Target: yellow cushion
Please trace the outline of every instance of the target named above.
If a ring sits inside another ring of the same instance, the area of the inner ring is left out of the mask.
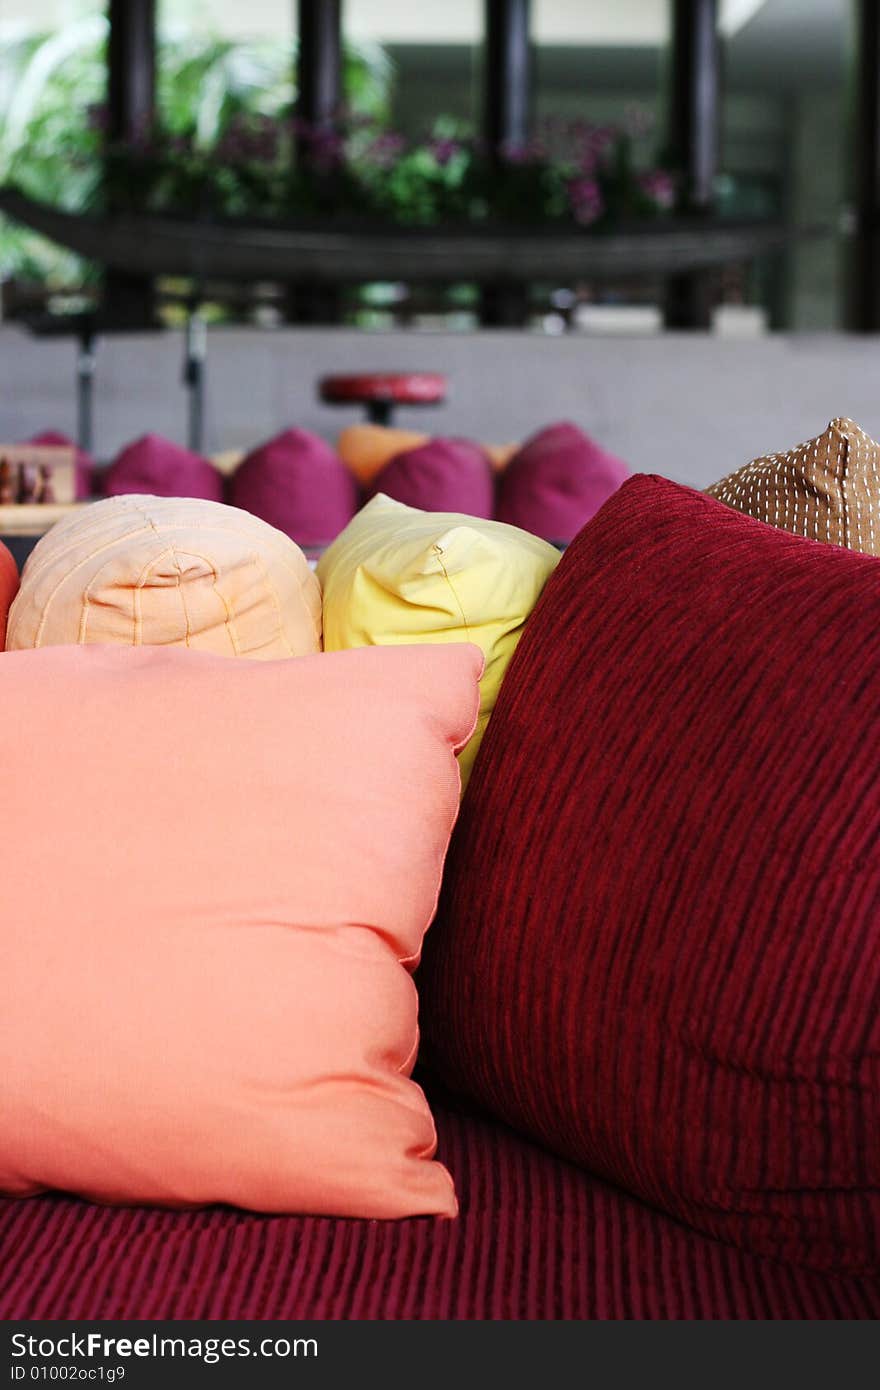
[[[218,472],[226,476],[231,476],[245,458],[247,452],[243,450],[225,450],[210,456],[210,461]]]
[[[329,651],[372,645],[471,641],[482,649],[486,663],[481,685],[480,711],[475,733],[460,755],[462,782],[465,786],[505,673],[527,619],[560,556],[548,543],[509,525],[457,514],[419,511],[379,494],[354,518],[318,562],[318,574],[324,597],[324,647]]]

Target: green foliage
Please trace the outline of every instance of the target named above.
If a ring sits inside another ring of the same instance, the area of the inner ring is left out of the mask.
[[[0,46],[0,183],[16,183],[31,195],[50,203],[76,208],[84,206],[93,195],[97,169],[95,132],[89,128],[88,107],[103,97],[103,75],[100,58],[105,40],[106,23],[101,17],[76,21],[54,35],[28,36]],[[0,217],[0,277],[16,273],[20,278],[58,286],[82,280],[84,269],[76,258],[54,244]]]
[[[32,197],[73,211],[115,209],[209,218],[369,220],[411,226],[487,221],[526,224],[557,222],[600,227],[659,214],[672,206],[676,189],[667,172],[636,168],[631,128],[549,120],[541,137],[505,151],[501,168],[460,123],[441,117],[428,138],[413,142],[386,127],[392,74],[387,54],[372,44],[345,49],[344,82],[349,107],[333,129],[310,129],[293,119],[295,45],[236,41],[195,32],[191,25],[167,30],[160,37],[156,128],[139,132],[125,144],[107,145],[104,110],[106,17],[93,12],[52,34],[23,38],[0,49],[0,183],[15,183]],[[27,231],[0,221],[0,276],[17,275],[56,287],[80,283],[92,272],[61,249]]]
[[[133,174],[147,176],[153,206],[202,206],[207,186],[216,187],[226,211],[245,213],[280,196],[276,180],[257,167],[218,169],[212,153],[235,122],[261,119],[287,125],[295,96],[295,44],[245,43],[173,29],[160,40],[157,100],[159,124],[168,137],[152,155],[132,150],[110,168],[118,193]],[[103,194],[101,110],[105,99],[107,22],[104,15],[91,13],[50,34],[31,34],[0,45],[0,184],[15,184],[32,197],[76,212],[95,206]],[[0,217],[0,278],[12,276],[58,286],[88,279],[88,267],[54,244]],[[387,117],[391,72],[388,56],[377,46],[363,44],[345,49],[344,85],[351,109],[377,120]]]

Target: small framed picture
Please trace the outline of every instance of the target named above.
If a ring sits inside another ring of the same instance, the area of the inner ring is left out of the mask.
[[[72,503],[75,499],[75,448],[67,446],[14,444],[0,444],[0,506],[15,505],[47,505]]]

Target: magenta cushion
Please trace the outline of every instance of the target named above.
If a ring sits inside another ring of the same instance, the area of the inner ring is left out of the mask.
[[[186,497],[223,501],[223,480],[219,473],[208,460],[157,434],[147,434],[125,447],[106,471],[104,485],[105,495],[144,494],[165,497]]]
[[[248,454],[228,481],[228,501],[233,505],[251,512],[303,545],[318,546],[333,540],[352,518],[357,507],[357,488],[353,476],[326,442],[307,431],[291,429],[279,434]]]
[[[422,445],[399,454],[373,479],[368,496],[381,492],[397,501],[421,510],[440,512],[455,512],[491,520],[494,511],[493,476],[487,456],[479,446],[466,440],[446,438],[435,438]]]
[[[74,448],[76,452],[75,491],[77,500],[86,500],[92,495],[94,479],[95,461],[91,454],[75,445],[74,441],[62,432],[50,429],[32,436],[28,442],[35,445],[56,446]]]
[[[499,477],[497,519],[531,532],[551,542],[568,543],[630,474],[623,462],[601,448],[574,424],[560,423],[542,430],[530,438],[514,456]]]

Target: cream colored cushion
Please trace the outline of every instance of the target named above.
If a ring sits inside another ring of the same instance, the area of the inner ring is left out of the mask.
[[[8,650],[67,644],[103,644],[184,646],[220,654],[268,659],[317,652],[321,646],[321,599],[319,585],[300,548],[286,536],[250,514],[212,501],[128,495],[101,500],[62,520],[41,539],[26,563],[18,596],[10,610],[7,640]]]

